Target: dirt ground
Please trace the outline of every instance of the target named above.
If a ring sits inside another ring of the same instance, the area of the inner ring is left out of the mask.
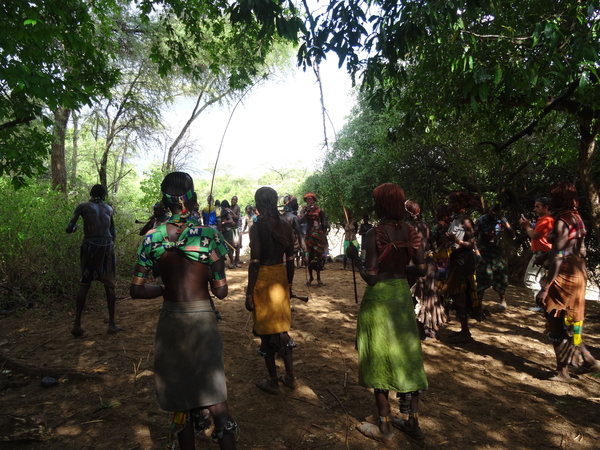
[[[13,385],[0,390],[0,449],[164,449],[171,414],[160,410],[154,402],[153,341],[161,300],[133,300],[125,296],[129,286],[118,286],[117,322],[125,331],[116,335],[106,335],[106,309],[102,289],[95,289],[82,318],[86,336],[76,339],[70,335],[75,305],[36,308],[0,319],[0,381],[12,381]],[[459,327],[454,316],[439,340],[423,341],[425,367],[431,388],[422,395],[420,416],[426,439],[422,445],[396,431],[389,448],[490,449],[598,449],[600,440],[600,379],[589,374],[577,375],[570,384],[543,381],[544,373],[553,368],[553,351],[544,333],[542,315],[527,310],[533,303],[528,291],[511,285],[508,292],[509,310],[502,312],[496,308],[496,294],[488,293],[487,306],[495,313],[485,322],[473,324],[474,342],[458,346],[445,344],[445,336]],[[260,340],[252,336],[250,314],[244,309],[245,269],[229,270],[230,294],[226,300],[216,302],[224,320],[219,324],[223,336],[230,409],[240,427],[238,448],[259,450],[370,449],[385,447],[354,430],[362,420],[373,421],[376,411],[372,392],[357,385],[357,356],[354,348],[355,326],[359,305],[355,303],[352,271],[343,271],[340,263],[331,263],[323,273],[324,287],[305,287],[306,272],[298,268],[294,285],[298,295],[310,295],[308,304],[293,299],[293,321],[291,333],[298,345],[294,355],[300,386],[295,392],[284,387],[277,398],[261,392],[253,385],[267,374],[263,361],[256,353]],[[594,357],[600,358],[600,308],[598,302],[588,302],[583,335]],[[51,388],[39,385],[43,375],[57,376],[60,382]],[[197,436],[197,448],[219,448],[206,436]],[[366,285],[357,277],[359,300]],[[398,402],[392,399],[392,415],[399,415]]]

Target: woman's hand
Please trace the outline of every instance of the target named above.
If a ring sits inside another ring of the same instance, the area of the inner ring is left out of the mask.
[[[540,290],[536,296],[536,304],[541,307],[545,309],[546,304],[546,300],[548,293],[547,289],[543,288],[544,289]]]
[[[251,312],[254,311],[254,306],[253,295],[251,294],[247,294],[246,296],[245,305],[246,309]]]
[[[458,244],[459,240],[457,236],[456,235],[452,233],[446,232],[446,235],[450,241],[455,242],[453,243]]]
[[[346,252],[346,256],[350,259],[354,261],[358,260],[359,256],[358,251],[355,245],[351,242],[347,248]]]

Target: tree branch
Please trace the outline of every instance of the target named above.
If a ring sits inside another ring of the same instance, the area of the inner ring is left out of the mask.
[[[36,119],[36,117],[34,116],[27,116],[29,117],[20,118],[0,125],[0,130],[11,128],[12,128],[22,123],[27,123],[31,121]]]
[[[540,120],[542,119],[552,111],[559,110],[559,105],[566,103],[578,86],[578,81],[574,81],[569,86],[565,92],[551,101],[540,114],[539,117],[518,133],[509,138],[505,143],[499,144],[489,141],[480,142],[478,145],[492,145],[497,152],[501,152],[525,136],[532,134],[538,125]]]

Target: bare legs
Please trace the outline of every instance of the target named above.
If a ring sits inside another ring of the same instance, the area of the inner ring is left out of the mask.
[[[215,430],[225,430],[218,441],[220,450],[233,450],[236,448],[235,443],[235,436],[233,432],[226,432],[227,425],[232,422],[229,413],[227,402],[223,402],[208,408],[215,422]],[[179,445],[181,450],[195,450],[195,438],[194,427],[192,421],[188,420],[184,428],[177,434]]]
[[[79,336],[83,335],[85,331],[81,326],[81,320],[87,297],[91,284],[81,284],[76,299],[77,303],[76,308],[76,315],[74,325],[71,332],[74,336]],[[116,295],[114,286],[105,286],[105,290],[107,299],[107,305],[109,316],[109,321],[107,333],[113,334],[123,330],[115,324],[115,311]]]
[[[74,324],[73,328],[70,332],[75,336],[79,336],[83,335],[85,331],[81,327],[81,319],[83,310],[86,302],[87,294],[90,288],[91,284],[81,284],[77,294],[76,300],[77,304],[76,307],[76,315]],[[110,314],[110,306],[109,308],[109,316]],[[114,308],[113,313],[114,315]]]
[[[268,373],[270,379],[259,381],[257,387],[266,392],[273,394],[277,394],[279,391],[279,382],[277,374],[277,367],[275,361],[275,354],[272,349],[268,344],[269,337],[261,337],[262,343],[263,343],[262,347],[267,349],[264,358]],[[283,359],[286,373],[283,380],[284,384],[289,387],[293,387],[295,384],[295,378],[293,366],[293,356],[292,349],[288,348]]]
[[[389,403],[388,399],[389,391],[375,389],[374,393],[376,406],[377,408],[379,417],[389,417],[390,411]],[[382,435],[389,435],[392,431],[392,422],[382,422],[380,419],[378,425]]]

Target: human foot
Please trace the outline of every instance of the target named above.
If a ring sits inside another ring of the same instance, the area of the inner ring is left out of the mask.
[[[459,332],[457,333],[451,334],[448,339],[448,343],[453,344],[455,344],[468,343],[472,341],[472,337],[470,333],[468,332]]]
[[[85,332],[85,330],[80,327],[82,326],[76,325],[72,328],[71,333],[72,335],[76,337],[78,337],[82,336]]]
[[[392,420],[392,424],[401,431],[406,434],[410,437],[416,440],[424,440],[425,436],[420,427],[412,428],[407,420],[395,418]]]
[[[355,428],[364,435],[372,439],[379,441],[387,441],[393,437],[393,433],[391,430],[386,433],[383,433],[378,426],[367,422],[364,422]]]
[[[115,334],[124,330],[120,327],[115,325],[112,325],[108,327],[107,334]]]
[[[566,374],[562,372],[550,372],[546,374],[546,378],[544,378],[548,381],[553,381],[557,382],[568,383],[571,381],[571,377],[568,373]]]
[[[272,380],[262,379],[256,383],[256,387],[263,391],[263,392],[267,393],[271,395],[278,395],[280,391],[279,385],[278,384],[278,380],[276,379]]]
[[[600,373],[600,361],[594,361],[594,363],[587,365],[585,363],[583,367],[589,372],[598,373]]]
[[[283,383],[283,385],[293,390],[295,390],[297,386],[296,384],[294,375],[292,375],[285,373],[287,374],[282,374],[278,377],[278,381],[282,383]]]

